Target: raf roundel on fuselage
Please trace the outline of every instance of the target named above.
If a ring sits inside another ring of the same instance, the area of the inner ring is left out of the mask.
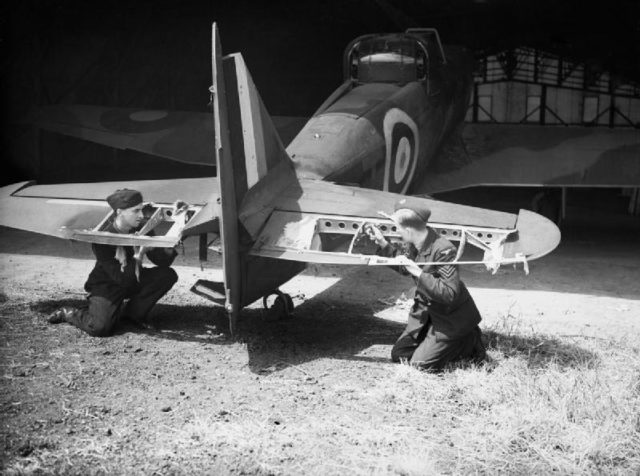
[[[410,186],[417,165],[419,150],[419,132],[416,124],[410,116],[400,109],[392,107],[384,116],[383,125],[384,137],[386,146],[385,163],[385,171],[383,185],[383,191],[405,194]]]

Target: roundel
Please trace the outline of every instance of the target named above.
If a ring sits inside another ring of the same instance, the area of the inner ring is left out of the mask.
[[[383,128],[386,148],[383,190],[391,192],[404,194],[409,189],[416,168],[419,149],[419,140],[418,129],[412,118],[403,111],[397,108],[393,108],[387,111],[383,121]]]
[[[100,125],[106,129],[113,131],[127,133],[141,133],[156,132],[175,127],[186,122],[189,118],[187,113],[156,110],[108,109],[101,114],[100,119]]]

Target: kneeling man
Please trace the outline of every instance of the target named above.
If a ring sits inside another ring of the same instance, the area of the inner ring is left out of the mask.
[[[375,226],[368,226],[365,231],[379,247],[377,255],[392,257],[399,256],[404,263],[399,272],[412,276],[416,284],[415,300],[409,314],[406,328],[392,349],[392,361],[407,361],[425,370],[441,371],[447,363],[461,359],[483,360],[486,354],[478,325],[481,320],[480,314],[465,285],[460,279],[457,265],[447,263],[454,261],[457,251],[453,244],[427,225],[431,211],[415,199],[407,198],[396,203],[392,218],[403,241],[407,246],[404,255],[399,246],[389,243]],[[415,262],[438,262],[443,264],[419,266]]]
[[[61,308],[49,317],[49,322],[54,323],[67,322],[85,331],[92,336],[107,336],[111,334],[117,322],[122,318],[131,320],[141,327],[149,327],[147,315],[156,302],[170,290],[177,280],[177,274],[170,266],[177,254],[174,248],[150,248],[145,255],[157,266],[152,268],[143,268],[134,256],[133,247],[92,244],[92,249],[96,259],[96,263],[84,286],[89,295],[87,309]],[[115,212],[114,217],[106,226],[105,231],[116,233],[128,234],[137,231],[143,223],[143,199],[141,193],[135,190],[121,189],[107,197],[107,201]]]

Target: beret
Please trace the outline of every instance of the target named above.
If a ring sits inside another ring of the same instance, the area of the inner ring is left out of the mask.
[[[412,211],[421,219],[425,222],[428,222],[431,214],[431,210],[419,199],[414,199],[410,197],[406,197],[401,199],[395,203],[394,212],[403,209],[408,209]]]
[[[142,195],[139,191],[127,189],[120,189],[109,195],[106,199],[108,203],[114,210],[119,209],[124,209],[133,207],[143,202]]]

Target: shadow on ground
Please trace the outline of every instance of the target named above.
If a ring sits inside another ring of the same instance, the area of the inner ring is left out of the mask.
[[[154,329],[143,329],[131,322],[126,320],[119,321],[114,331],[115,336],[124,334],[128,332],[135,332],[165,339],[180,341],[190,341],[198,343],[210,343],[212,338],[220,336],[232,343],[228,338],[228,321],[225,314],[222,310],[209,306],[179,305],[157,304],[151,312]],[[67,298],[62,299],[40,300],[29,305],[31,310],[47,316],[61,307],[71,307],[80,309],[86,307],[87,299]]]
[[[388,352],[404,328],[404,324],[374,317],[377,310],[366,304],[349,304],[320,300],[303,304],[292,319],[282,321],[270,322],[263,319],[245,319],[239,329],[239,338],[246,342],[249,355],[249,366],[253,372],[268,373],[286,367],[318,359],[338,359],[367,362],[379,362],[390,363]],[[372,350],[372,346],[384,346],[384,348]]]
[[[275,320],[267,313],[259,309],[245,309],[241,315],[235,339],[229,335],[227,318],[222,309],[208,306],[158,304],[153,311],[153,321],[158,330],[141,329],[126,321],[118,324],[115,335],[131,332],[139,333],[162,339],[219,345],[246,344],[251,372],[266,374],[310,361],[325,358],[390,363],[388,352],[404,328],[403,323],[378,318],[373,316],[387,306],[379,302],[357,304],[328,300],[319,295],[299,305],[293,317],[283,320]],[[498,352],[506,358],[520,357],[526,359],[529,368],[536,369],[556,365],[562,368],[572,368],[598,364],[598,355],[576,345],[543,335],[525,335],[509,329],[505,332],[489,329],[484,331],[484,340],[488,350]],[[87,301],[82,299],[41,300],[30,305],[31,310],[46,315],[63,306],[82,307]],[[373,346],[385,346],[373,352],[366,352]]]
[[[404,324],[373,317],[385,305],[353,304],[327,301],[314,298],[302,304],[297,310],[294,317],[284,320],[275,320],[261,309],[245,309],[241,315],[236,336],[231,338],[225,313],[221,309],[208,306],[183,306],[159,304],[153,309],[153,323],[157,326],[157,330],[140,329],[125,321],[118,324],[114,336],[130,332],[145,334],[155,338],[218,345],[245,343],[249,356],[249,367],[254,372],[263,374],[317,359],[328,358],[367,361],[389,362],[388,355],[358,355],[373,345],[392,345],[404,328]],[[86,305],[86,299],[70,299],[42,300],[30,304],[30,309],[46,316],[64,305],[79,308]]]
[[[484,337],[487,349],[491,351],[496,351],[506,358],[524,358],[527,363],[527,367],[531,369],[539,369],[555,365],[562,369],[590,367],[596,365],[600,360],[598,355],[577,345],[561,341],[557,338],[540,335],[522,335],[515,333],[503,333],[492,330],[484,330]]]

